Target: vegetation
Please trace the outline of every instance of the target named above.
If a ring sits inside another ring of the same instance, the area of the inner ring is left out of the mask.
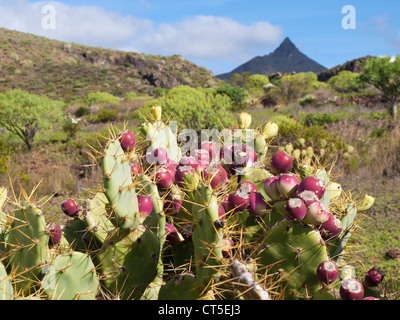
[[[62,118],[62,108],[64,104],[60,102],[53,101],[44,96],[39,96],[30,94],[21,90],[12,90],[0,94],[0,126],[21,138],[30,152],[32,149],[33,143],[35,136],[39,130],[47,130],[55,128],[56,124],[60,122]]]
[[[400,98],[400,55],[394,58],[390,57],[374,58],[367,61],[364,72],[361,76],[361,80],[365,82],[374,86],[383,92],[384,95],[392,106],[391,111],[393,118],[396,119],[397,117],[397,104]]]

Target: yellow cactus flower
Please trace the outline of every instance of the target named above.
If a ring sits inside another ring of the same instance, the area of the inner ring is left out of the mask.
[[[241,123],[241,127],[242,129],[246,129],[250,127],[252,120],[252,119],[251,115],[245,112],[243,112],[239,115]]]
[[[162,109],[162,107],[160,106],[153,106],[153,113],[156,121],[161,121]]]

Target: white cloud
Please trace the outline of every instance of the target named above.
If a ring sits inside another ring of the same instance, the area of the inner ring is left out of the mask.
[[[262,53],[276,45],[282,39],[282,29],[278,26],[274,26],[267,22],[256,22],[250,25],[242,24],[230,18],[225,17],[207,16],[195,16],[193,17],[188,17],[181,21],[173,24],[162,24],[157,28],[146,34],[138,39],[138,45],[153,52],[160,50],[169,54],[178,53],[186,57],[214,61],[222,58],[234,61],[240,61],[245,58],[254,57],[254,54],[258,54]]]
[[[117,49],[164,55],[179,54],[188,59],[207,62],[227,61],[236,62],[242,62],[257,55],[264,54],[275,47],[282,38],[282,28],[263,21],[244,25],[228,17],[206,16],[192,16],[175,23],[165,23],[158,25],[148,19],[140,19],[133,16],[124,16],[118,13],[109,12],[98,6],[72,6],[59,2],[39,2],[31,3],[26,0],[0,0],[0,26],[64,41]],[[49,4],[54,6],[56,14],[56,30],[44,30],[41,23],[45,16],[42,12],[42,8]]]

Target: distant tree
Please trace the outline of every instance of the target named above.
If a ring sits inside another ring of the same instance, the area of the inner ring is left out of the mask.
[[[360,80],[364,82],[374,86],[382,92],[385,97],[391,104],[392,117],[395,119],[397,118],[397,104],[400,98],[400,55],[394,58],[392,57],[386,57],[374,58],[367,60],[365,67],[364,73],[360,75]]]
[[[0,94],[0,127],[2,127],[21,138],[28,148],[29,151],[32,150],[34,138],[37,132],[43,129],[51,128],[56,122],[61,121],[63,115],[62,110],[64,103],[62,102],[51,100],[45,96],[40,96],[17,89],[15,90],[11,90]]]

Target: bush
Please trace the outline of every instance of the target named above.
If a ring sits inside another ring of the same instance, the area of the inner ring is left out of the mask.
[[[228,96],[232,102],[231,110],[233,111],[236,110],[245,109],[247,106],[246,100],[249,98],[247,91],[243,88],[239,86],[233,86],[229,84],[227,84],[223,86],[218,88],[216,92],[217,94],[224,95]]]
[[[229,97],[225,95],[208,93],[198,89],[187,86],[179,86],[170,90],[167,95],[153,100],[145,104],[145,106],[139,110],[140,112],[135,111],[135,116],[150,114],[153,106],[158,105],[162,107],[163,111],[163,121],[167,121],[171,117],[180,124],[193,129],[199,132],[201,128],[215,128],[219,130],[233,125],[234,121],[234,116],[230,113],[231,105],[231,101]]]
[[[328,80],[328,86],[333,89],[339,92],[346,93],[355,91],[359,90],[361,86],[359,80],[359,74],[351,72],[352,71],[341,71],[338,75],[334,76]]]
[[[311,104],[317,100],[317,99],[314,95],[310,94],[307,95],[299,99],[298,101],[301,106],[305,106],[309,104]]]
[[[248,80],[245,85],[245,87],[251,95],[255,95],[257,97],[262,96],[264,92],[264,86],[270,83],[269,79],[268,77],[264,75],[255,74],[250,76],[249,76]]]
[[[278,85],[276,90],[278,95],[279,102],[286,105],[291,102],[295,101],[301,97],[308,94],[312,91],[314,83],[317,83],[317,77],[314,73],[310,72],[300,73],[292,75],[287,75],[281,78]]]
[[[93,93],[89,93],[85,100],[85,104],[90,105],[108,103],[113,105],[117,105],[119,103],[120,99],[120,98],[109,93],[105,92],[97,92]]]

